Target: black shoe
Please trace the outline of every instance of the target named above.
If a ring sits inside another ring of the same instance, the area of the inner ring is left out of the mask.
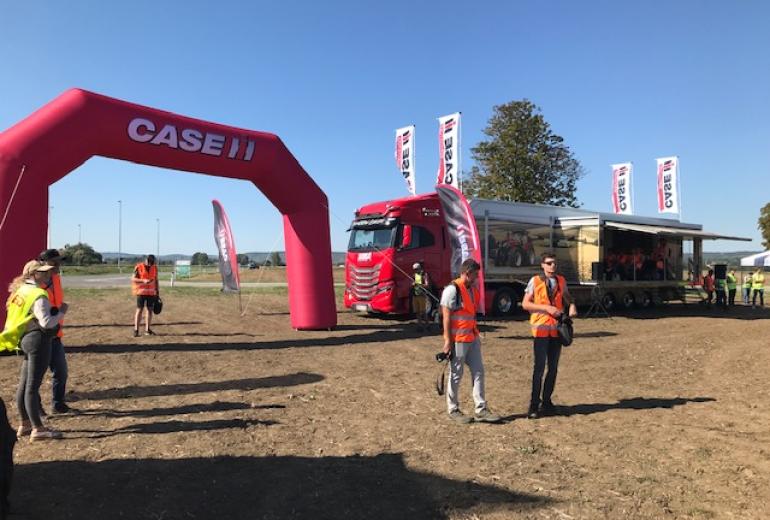
[[[134,337],[139,337],[140,335],[138,329],[134,329],[133,334]]]
[[[73,409],[69,407],[66,403],[60,402],[62,403],[57,403],[53,405],[53,412],[56,414],[64,414],[69,413],[74,411]]]
[[[156,333],[150,329],[147,329],[144,333],[144,335],[148,336],[151,335],[156,335]]]
[[[540,415],[538,411],[537,408],[530,407],[527,414],[527,418],[530,419],[537,419],[541,416]]]
[[[541,408],[541,413],[544,415],[555,415],[559,412],[558,411],[557,407],[551,402],[544,402]]]

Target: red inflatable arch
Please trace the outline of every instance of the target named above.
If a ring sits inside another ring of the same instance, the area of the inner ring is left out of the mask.
[[[48,200],[48,187],[95,155],[172,169],[252,181],[283,215],[291,323],[296,329],[324,329],[336,326],[336,310],[333,286],[327,198],[276,135],[215,124],[110,98],[73,88],[0,135],[0,223],[0,295],[25,263],[46,247]],[[4,319],[6,307],[1,305],[0,316]],[[254,232],[259,232],[259,224],[254,223]]]

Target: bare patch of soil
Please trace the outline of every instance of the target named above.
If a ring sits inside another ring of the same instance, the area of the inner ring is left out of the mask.
[[[765,518],[770,494],[770,428],[768,312],[739,308],[725,314],[692,306],[672,305],[636,316],[578,320],[576,344],[563,352],[555,399],[562,407],[559,417],[525,420],[532,364],[531,343],[525,318],[485,322],[483,343],[487,394],[492,410],[507,417],[505,424],[460,426],[447,420],[444,401],[433,390],[440,336],[418,334],[410,322],[375,319],[340,311],[338,329],[331,332],[298,332],[291,330],[285,293],[254,294],[246,316],[239,317],[236,298],[213,291],[165,290],[165,308],[154,327],[158,336],[132,338],[132,299],[123,291],[71,291],[72,308],[65,335],[70,371],[71,404],[81,413],[51,417],[50,423],[65,432],[65,440],[47,443],[19,442],[16,451],[16,478],[11,498],[15,518],[130,519],[249,518],[450,518],[555,518]],[[0,378],[13,425],[18,424],[14,403],[19,358],[0,357]],[[472,410],[467,373],[462,392],[464,410]],[[49,408],[49,382],[43,388],[44,404]]]

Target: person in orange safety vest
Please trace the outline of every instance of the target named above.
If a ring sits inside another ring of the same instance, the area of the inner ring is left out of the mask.
[[[479,333],[476,321],[476,315],[479,310],[480,297],[477,282],[480,266],[474,259],[467,259],[461,264],[460,276],[443,290],[440,302],[443,320],[443,334],[444,340],[443,353],[449,357],[450,372],[446,395],[449,418],[464,425],[473,422],[497,422],[501,420],[499,416],[492,414],[487,405],[484,388],[484,371]],[[472,380],[472,393],[475,406],[475,413],[473,418],[464,415],[459,408],[458,395],[459,385],[463,374],[464,364],[469,364]]]
[[[137,308],[135,312],[134,323],[134,337],[139,337],[139,329],[141,322],[142,309],[144,308],[145,320],[145,335],[155,335],[151,328],[151,321],[155,304],[159,296],[159,289],[158,276],[155,256],[151,254],[146,257],[145,262],[136,264],[133,275],[132,282],[132,291],[136,298],[136,302]]]
[[[68,374],[68,365],[63,344],[63,318],[59,323],[59,327],[56,335],[52,340],[51,356],[49,366],[52,376],[52,405],[53,413],[60,414],[74,411],[65,403]],[[61,253],[56,249],[45,249],[38,257],[39,262],[55,267],[52,271],[51,282],[47,289],[51,307],[59,309],[64,301],[60,272],[62,257]]]
[[[556,274],[557,263],[554,253],[546,252],[541,255],[541,264],[544,274],[532,277],[527,285],[521,306],[530,313],[530,321],[534,342],[534,361],[531,398],[527,418],[535,419],[542,415],[554,415],[557,410],[551,399],[555,386],[562,346],[558,336],[557,325],[559,316],[565,312],[565,303],[569,306],[568,313],[570,317],[577,316],[577,311],[568,290],[564,276]],[[543,386],[543,375],[547,361],[548,370]],[[540,398],[542,390],[542,402]]]

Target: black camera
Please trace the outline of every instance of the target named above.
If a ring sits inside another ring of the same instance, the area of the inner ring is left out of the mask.
[[[453,356],[451,352],[450,353],[446,353],[442,351],[442,352],[437,353],[435,356],[437,362],[442,362],[448,359],[451,360]]]

